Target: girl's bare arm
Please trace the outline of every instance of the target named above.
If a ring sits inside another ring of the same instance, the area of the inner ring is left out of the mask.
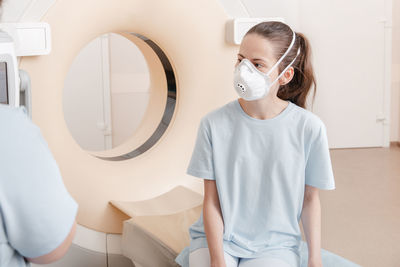
[[[305,236],[307,241],[308,247],[308,267],[317,266],[322,266],[321,245],[321,208],[319,196],[319,189],[311,186],[305,185],[305,193],[302,212],[301,218]]]
[[[203,217],[204,229],[206,234],[209,250],[211,262],[211,267],[225,267],[226,265],[224,257],[223,242],[223,235],[224,225],[218,194],[215,180],[210,180],[204,179],[204,190],[203,213]]]

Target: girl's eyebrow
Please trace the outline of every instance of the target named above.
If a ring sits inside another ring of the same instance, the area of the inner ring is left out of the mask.
[[[267,63],[267,61],[263,59],[255,58],[252,60],[257,61],[261,61]]]
[[[264,59],[258,58],[253,58],[254,61],[258,61],[256,60],[261,61],[262,61],[266,63],[268,63],[268,61]],[[245,58],[244,57],[243,55],[239,53],[238,56]]]

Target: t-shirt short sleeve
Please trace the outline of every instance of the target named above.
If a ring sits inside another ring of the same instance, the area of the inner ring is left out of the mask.
[[[201,120],[198,128],[196,141],[188,167],[186,173],[193,176],[209,180],[215,180],[214,168],[213,163],[213,156],[212,143],[209,124],[205,116]]]
[[[305,184],[325,190],[331,190],[335,189],[335,183],[332,168],[330,155],[326,131],[326,128],[323,122],[321,121],[318,126],[313,138],[310,141],[308,157],[306,161],[305,174]]]
[[[49,253],[58,247],[63,242],[70,232],[76,217],[78,205],[65,188],[58,166],[50,151],[46,142],[42,136],[38,127],[34,125],[21,109],[14,113],[10,112],[10,119],[5,122],[7,127],[0,136],[8,140],[0,140],[1,151],[0,156],[1,175],[0,173],[0,191],[1,215],[9,244],[24,257],[35,258]],[[4,122],[5,118],[1,114],[0,121]]]

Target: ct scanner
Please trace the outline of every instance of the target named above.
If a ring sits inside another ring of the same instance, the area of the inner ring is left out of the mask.
[[[202,181],[184,174],[193,147],[198,123],[203,114],[237,97],[231,87],[233,65],[238,43],[235,30],[237,26],[227,25],[230,19],[216,0],[191,1],[119,0],[112,1],[100,0],[59,0],[54,2],[41,19],[51,26],[51,54],[21,58],[19,67],[30,75],[31,93],[24,102],[30,109],[30,98],[32,120],[39,126],[61,170],[66,187],[79,204],[77,235],[71,248],[65,258],[50,266],[136,266],[149,267],[178,266],[174,259],[189,244],[188,227],[199,217],[202,207]],[[64,119],[62,98],[64,81],[69,68],[78,52],[91,40],[103,34],[113,32],[129,39],[141,50],[149,66],[151,82],[149,104],[139,128],[124,144],[107,151],[86,151],[79,146],[72,136]],[[358,266],[330,252],[321,250],[327,267],[339,262],[344,266]],[[18,82],[16,61],[10,61],[8,73],[15,76],[14,82]],[[7,103],[19,105],[17,89],[13,95],[9,89]],[[179,259],[187,264],[187,249]],[[243,24],[256,23],[257,19]]]

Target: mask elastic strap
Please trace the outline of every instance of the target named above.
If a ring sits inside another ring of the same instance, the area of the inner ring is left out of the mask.
[[[296,36],[295,31],[292,30],[293,34],[293,37],[291,43],[286,51],[276,63],[268,72],[267,75],[268,75],[277,67],[290,51],[293,46],[295,42]]]
[[[294,62],[299,54],[300,54],[300,48],[298,48],[297,53],[295,57],[290,63],[278,76],[271,84],[270,86],[272,86],[275,82],[279,80],[279,79],[287,70]]]

